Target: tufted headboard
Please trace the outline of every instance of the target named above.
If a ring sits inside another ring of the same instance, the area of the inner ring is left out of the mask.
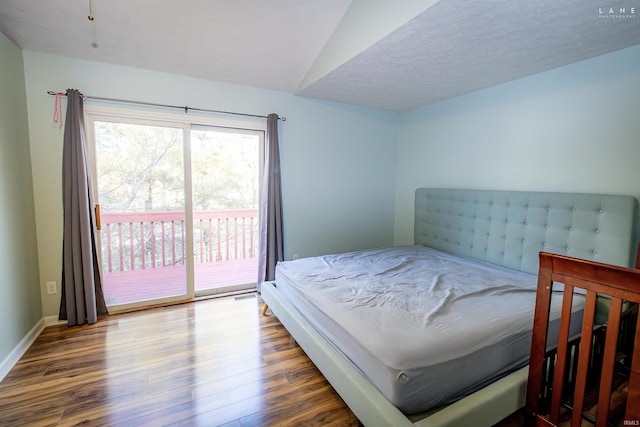
[[[416,243],[459,255],[471,257],[534,274],[538,272],[539,252],[543,251],[624,266],[631,266],[634,253],[634,231],[637,200],[631,196],[565,193],[444,189],[418,188],[415,195],[415,216],[414,239]]]

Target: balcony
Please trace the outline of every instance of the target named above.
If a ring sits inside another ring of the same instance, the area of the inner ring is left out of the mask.
[[[186,293],[186,246],[185,213],[180,211],[163,211],[159,212],[119,213],[104,213],[100,214],[103,282],[105,298],[109,306],[182,295]],[[233,210],[210,210],[194,212],[194,230],[193,234],[195,290],[197,294],[212,293],[226,288],[244,285],[251,288],[257,280],[258,222],[257,209],[237,209]]]

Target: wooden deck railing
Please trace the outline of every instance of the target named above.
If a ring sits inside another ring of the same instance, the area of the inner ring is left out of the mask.
[[[186,256],[184,211],[166,211],[164,212],[117,213],[100,213],[103,271],[108,272],[156,268],[185,263]],[[235,210],[211,210],[194,212],[194,259],[196,263],[203,263],[257,257],[258,228],[257,209],[237,209]]]

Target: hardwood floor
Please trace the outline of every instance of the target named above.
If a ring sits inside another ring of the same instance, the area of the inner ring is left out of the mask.
[[[110,316],[102,319],[96,324],[70,328],[64,325],[48,327],[0,384],[0,426],[221,426],[230,427],[253,426],[356,426],[362,425],[273,315],[261,316],[262,300],[253,293],[245,296],[221,298]],[[523,426],[521,416],[517,414],[499,423],[500,427]]]
[[[136,426],[196,425],[211,426],[267,426],[311,425],[357,426],[361,424],[273,315],[261,316],[262,300],[252,295],[236,298],[230,297],[110,316],[93,325],[70,328],[63,326],[48,327],[0,384],[0,426],[69,426],[73,425]]]

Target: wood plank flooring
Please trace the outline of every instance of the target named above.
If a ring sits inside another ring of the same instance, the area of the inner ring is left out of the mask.
[[[182,426],[191,425],[214,426],[287,426],[302,425],[357,426],[361,424],[273,315],[260,316],[262,301],[253,294],[244,297],[215,299],[106,317],[96,324],[79,327],[56,326],[48,327],[0,384],[0,426],[72,426],[76,425],[117,426]]]
[[[48,327],[0,384],[0,426],[220,426],[231,427],[254,426],[358,426],[362,425],[273,315],[261,316],[262,301],[255,293],[243,296],[214,299],[105,317],[96,324],[70,328],[64,325]],[[521,413],[502,421],[500,427],[523,426]]]

